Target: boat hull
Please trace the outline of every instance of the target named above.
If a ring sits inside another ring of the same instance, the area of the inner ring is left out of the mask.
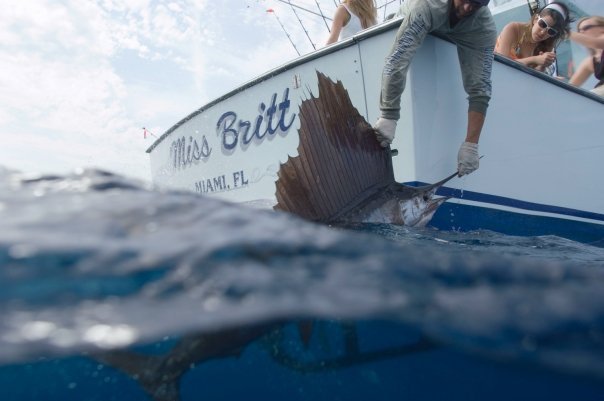
[[[452,180],[440,193],[452,197],[438,212],[431,224],[437,228],[461,230],[487,229],[518,235],[557,235],[587,242],[601,241],[604,236],[604,196],[600,175],[604,170],[603,99],[497,56],[493,68],[493,94],[480,142],[481,167],[469,176]],[[268,73],[198,110],[174,126],[149,149],[153,180],[159,187],[189,190],[235,202],[256,202],[269,207],[275,203],[275,183],[280,165],[297,155],[299,119],[298,110],[302,100],[317,94],[317,71],[343,83],[354,106],[370,123],[377,119],[383,61],[392,44],[397,25],[395,21],[304,57]],[[429,35],[413,60],[402,101],[401,117],[392,147],[399,151],[392,161],[397,182],[416,184],[436,182],[456,170],[456,151],[465,137],[467,118],[467,96],[462,87],[456,47],[442,38]]]

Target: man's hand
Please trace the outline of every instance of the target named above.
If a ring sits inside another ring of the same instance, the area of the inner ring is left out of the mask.
[[[392,142],[394,138],[396,129],[397,121],[381,118],[379,118],[376,122],[373,127],[375,131],[377,139],[381,146],[385,148],[389,146]]]
[[[458,174],[460,177],[464,175],[469,174],[479,168],[478,144],[469,142],[463,142],[459,150],[458,155]]]

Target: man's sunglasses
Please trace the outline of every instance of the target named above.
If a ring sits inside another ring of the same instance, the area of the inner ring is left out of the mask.
[[[558,30],[549,26],[547,22],[540,16],[539,15],[537,22],[540,28],[545,29],[548,35],[553,37],[558,35]]]
[[[481,7],[483,7],[483,3],[477,0],[464,0],[464,3],[469,4],[471,5],[473,10],[475,10]]]

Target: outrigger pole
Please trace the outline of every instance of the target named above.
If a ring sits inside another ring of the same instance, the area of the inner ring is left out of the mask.
[[[265,11],[274,15],[278,22],[284,32],[295,50],[299,57],[301,55],[296,46],[292,40],[289,34],[272,8],[270,8]]]
[[[322,18],[327,28],[328,32],[330,32],[330,27],[328,21],[333,19],[324,14],[319,4],[318,0],[314,0],[319,11],[318,13],[307,8],[295,4],[290,0],[276,0],[279,2],[289,5],[297,18],[313,48],[316,50],[316,47],[298,14],[296,9],[298,9]],[[299,56],[301,55],[289,34],[273,9],[269,9],[266,11],[274,14],[279,24]],[[397,2],[401,5],[403,0],[387,0],[384,4],[379,7],[384,9],[384,19],[385,21],[388,5]],[[335,7],[339,6],[338,1],[334,0]],[[540,1],[538,0],[526,0],[529,1]]]
[[[304,11],[312,14],[316,16],[319,16],[325,19],[330,20],[332,19],[326,16],[324,16],[321,12],[320,14],[316,12],[300,6],[292,3],[288,0],[289,1],[281,0],[277,0],[277,1],[290,5],[293,9],[294,7]],[[336,5],[337,7],[337,2]]]
[[[319,10],[319,14],[320,13],[327,28],[328,32],[330,32],[330,28],[328,23],[327,22],[325,15],[324,15],[320,6],[318,0],[315,0],[315,2]]]
[[[316,50],[316,47],[309,35],[309,34],[299,16],[296,10],[290,0],[288,0],[288,2],[291,7],[294,14],[298,20],[302,28],[310,42],[314,50]]]
[[[396,0],[389,0],[381,6],[384,10],[384,13],[383,20],[386,20],[387,15],[386,12],[388,7],[387,6],[392,3],[398,1]],[[397,0],[399,1],[399,5],[403,3],[402,2],[401,0]]]

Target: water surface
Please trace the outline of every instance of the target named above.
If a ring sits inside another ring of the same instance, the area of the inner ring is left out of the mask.
[[[2,399],[162,399],[237,399],[248,396],[270,399],[378,399],[506,399],[524,393],[526,399],[600,399],[604,389],[604,248],[552,236],[514,237],[492,232],[461,232],[379,225],[329,227],[305,222],[293,216],[216,200],[189,193],[160,191],[133,180],[97,170],[87,170],[64,176],[30,176],[2,169],[0,183],[0,385],[6,392]]]

